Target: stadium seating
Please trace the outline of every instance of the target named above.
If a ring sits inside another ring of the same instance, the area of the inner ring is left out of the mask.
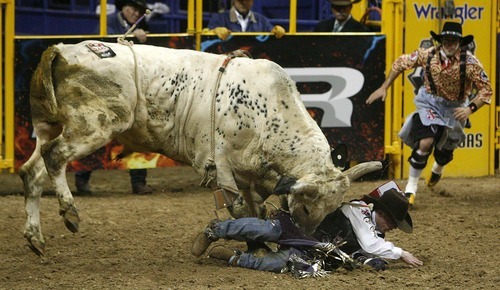
[[[99,22],[99,17],[96,13],[96,8],[100,1],[96,0],[16,0],[16,35],[78,35],[93,34]],[[170,10],[168,14],[154,16],[149,23],[152,33],[182,33],[187,31],[187,0],[147,0],[148,3],[162,2],[169,6]],[[327,0],[314,1],[306,0],[298,0],[297,15],[297,31],[311,31],[319,20],[330,16],[330,6]],[[284,26],[287,31],[289,27],[289,0],[258,1],[254,1],[254,11],[261,13],[271,19],[272,23]],[[205,0],[203,7],[203,20],[206,25],[212,13],[217,13],[220,8],[230,8],[230,0]],[[112,5],[113,0],[107,2]]]

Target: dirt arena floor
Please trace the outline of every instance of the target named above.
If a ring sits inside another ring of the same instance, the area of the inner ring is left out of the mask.
[[[193,239],[206,223],[215,217],[212,190],[198,187],[200,179],[190,167],[150,169],[147,182],[157,190],[154,194],[147,196],[132,195],[127,171],[95,171],[92,178],[93,196],[75,196],[81,220],[79,233],[73,234],[66,229],[58,213],[58,202],[53,193],[47,192],[41,200],[42,227],[46,241],[46,254],[42,257],[35,255],[28,247],[23,235],[25,216],[21,179],[15,174],[1,173],[0,181],[0,289],[307,289],[498,289],[500,284],[499,249],[499,210],[500,176],[480,178],[445,178],[432,190],[423,187],[411,212],[414,222],[414,234],[405,234],[400,231],[389,232],[387,238],[412,253],[424,262],[424,266],[414,269],[399,261],[391,261],[388,270],[382,272],[360,269],[352,271],[338,270],[323,278],[296,279],[290,274],[278,274],[228,267],[221,261],[191,256],[190,249]],[[354,182],[346,199],[354,198],[370,191],[383,181]],[[245,249],[243,244],[225,242],[230,246]],[[67,174],[71,189],[74,183],[73,174]],[[219,215],[226,216],[222,210]],[[403,187],[403,181],[397,181]]]

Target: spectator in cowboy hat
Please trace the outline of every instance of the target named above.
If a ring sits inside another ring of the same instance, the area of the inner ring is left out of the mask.
[[[147,5],[145,0],[115,0],[116,12],[107,16],[107,34],[124,34],[146,13]],[[142,43],[145,43],[147,39],[147,33],[149,33],[149,28],[145,19],[142,19],[131,33]],[[99,25],[96,29],[96,33],[99,33]]]
[[[329,0],[331,4],[331,8],[333,17],[327,19],[319,22],[313,32],[368,32],[369,29],[353,18],[351,14],[351,10],[354,3],[360,2],[360,0]]]

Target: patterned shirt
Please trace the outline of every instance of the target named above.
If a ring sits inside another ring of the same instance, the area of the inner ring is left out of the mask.
[[[489,104],[492,93],[491,84],[479,60],[469,51],[467,51],[466,62],[466,75],[464,96],[459,96],[460,90],[460,49],[453,57],[449,58],[440,53],[440,47],[431,47],[426,49],[421,48],[410,54],[401,55],[392,65],[393,70],[400,73],[405,70],[418,67],[422,67],[425,72],[427,68],[428,57],[435,48],[435,53],[430,62],[430,72],[436,88],[436,96],[452,101],[458,100],[463,102],[466,96],[470,96],[473,92],[477,97],[477,99]],[[424,85],[428,93],[432,93],[428,78],[424,72]],[[477,92],[473,91],[473,87],[477,88]]]

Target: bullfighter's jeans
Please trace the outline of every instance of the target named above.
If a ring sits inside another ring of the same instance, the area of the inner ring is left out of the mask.
[[[264,220],[256,218],[241,218],[239,219],[223,221],[215,225],[213,229],[213,233],[220,238],[242,241],[271,242],[277,242],[281,235],[282,229],[279,220]],[[287,263],[291,255],[295,254],[302,257],[304,253],[296,248],[290,247],[291,248],[282,249],[275,252],[270,252],[262,257],[257,257],[250,253],[245,253],[241,254],[236,264],[240,267],[264,271],[269,271],[279,273],[287,270]]]

